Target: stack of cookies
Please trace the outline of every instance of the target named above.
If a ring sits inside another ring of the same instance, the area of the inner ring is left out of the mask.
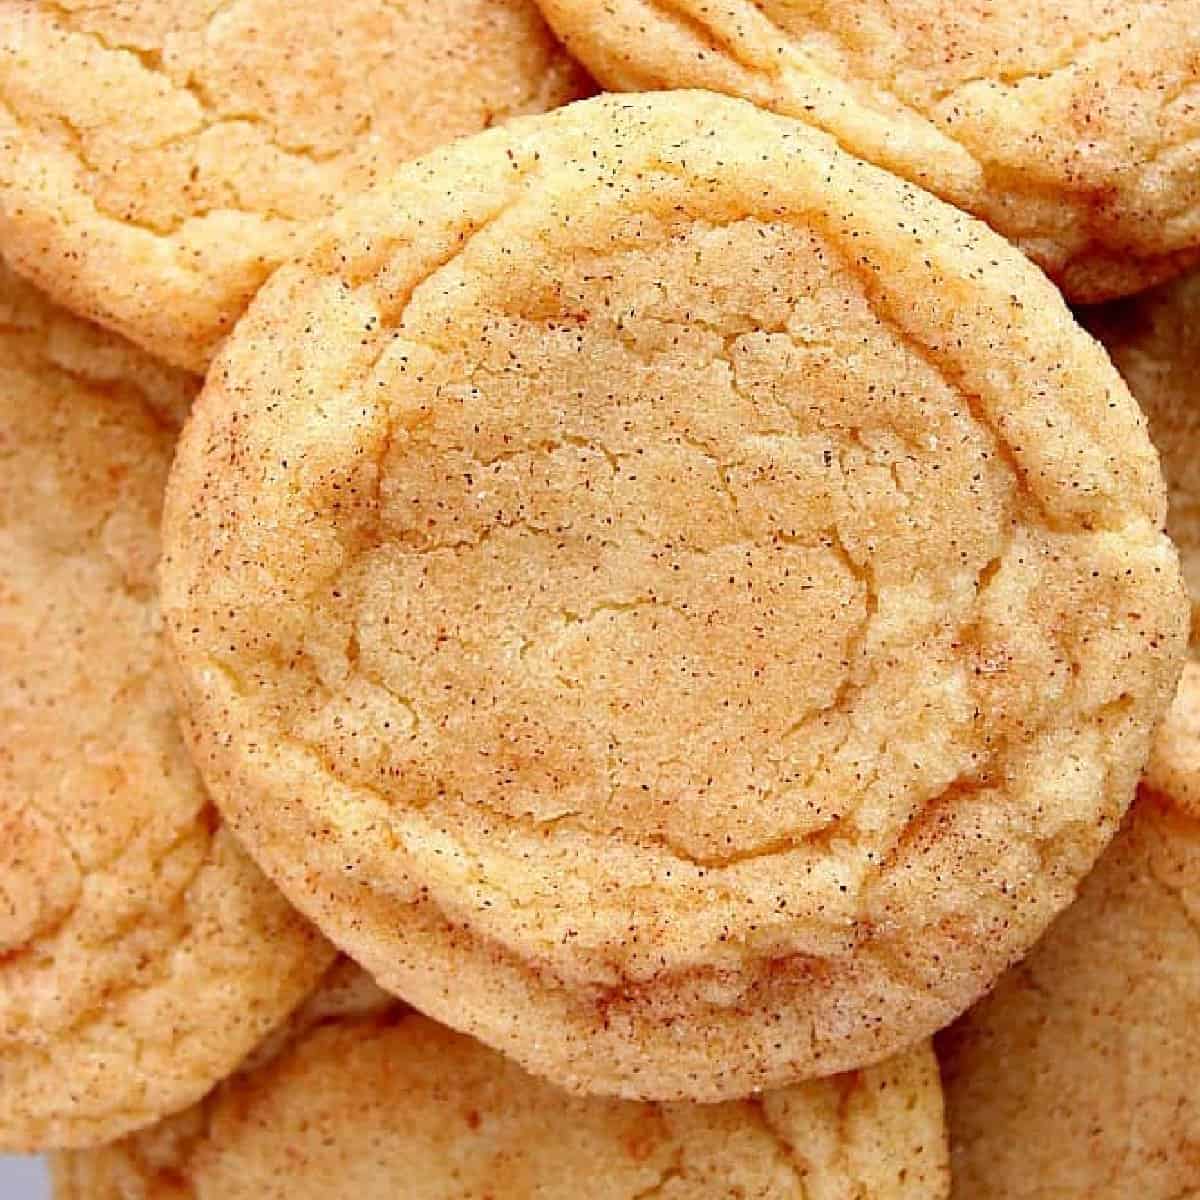
[[[473,0],[0,0],[0,1150],[51,1155],[56,1200],[786,1200],[1187,1200],[1200,1187],[1200,492],[1200,0]]]

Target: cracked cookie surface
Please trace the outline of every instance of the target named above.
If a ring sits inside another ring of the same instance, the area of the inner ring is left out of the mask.
[[[159,364],[114,336],[66,315],[0,266],[0,1147],[16,1150],[102,1142],[194,1102],[302,999],[328,961],[329,949],[235,845],[202,788],[181,738],[166,674],[155,579],[162,494],[176,433],[198,381]]]
[[[268,0],[4,0],[0,5],[0,228],[9,260],[62,303],[180,365],[199,372],[265,277],[342,201],[407,159],[519,113],[543,111],[583,94],[590,85],[549,33],[531,0],[316,0],[290,6]]]
[[[1192,605],[1191,656],[1200,660],[1200,273],[1194,273],[1140,296],[1085,313],[1085,323],[1103,343],[1148,418],[1152,441],[1160,454],[1168,491],[1167,530],[1179,549]]]
[[[346,210],[306,256],[272,279],[211,371],[168,486],[164,604],[201,768],[224,810],[283,889],[389,989],[572,1089],[654,1099],[721,1098],[882,1059],[960,1013],[1063,907],[1122,817],[1181,665],[1187,615],[1176,555],[1164,536],[1162,479],[1139,412],[1110,364],[1038,271],[979,222],[840,152],[825,135],[722,96],[672,93],[598,99],[462,143],[400,171],[390,186]]]
[[[607,87],[633,91],[669,87],[704,87],[742,97],[829,130],[847,150],[905,177],[983,218],[1032,256],[1075,300],[1094,301],[1139,290],[1182,269],[1200,253],[1200,2],[1196,0],[966,0],[538,0],[544,12],[568,45]]]
[[[1200,1194],[1200,1098],[1195,1087],[1200,1064],[1195,1025],[1200,998],[1200,667],[1189,663],[1178,699],[1159,735],[1152,767],[1124,827],[1082,887],[1080,898],[1054,925],[1026,960],[1004,977],[994,992],[938,1039],[946,1082],[955,1194],[967,1200],[1052,1200],[1080,1195],[1099,1200],[1183,1200]]]
[[[763,1095],[750,1101],[704,1106],[639,1103],[567,1096],[481,1045],[405,1009],[339,966],[333,994],[319,994],[274,1057],[230,1080],[188,1113],[100,1150],[58,1156],[54,1166],[56,1200],[378,1200],[390,1200],[401,1191],[413,1200],[569,1200],[683,1200],[737,1195],[769,1200],[871,1196],[899,1200],[944,1200],[949,1188],[941,1091],[935,1061],[927,1043],[871,1069]]]

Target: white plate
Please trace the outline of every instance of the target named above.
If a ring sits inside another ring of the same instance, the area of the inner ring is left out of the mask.
[[[23,1157],[9,1157],[0,1155],[0,1200],[50,1200],[51,1195],[48,1176],[41,1158]]]

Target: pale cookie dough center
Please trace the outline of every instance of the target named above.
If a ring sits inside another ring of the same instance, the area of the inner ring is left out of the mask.
[[[981,779],[1009,731],[1039,708],[977,693],[1001,666],[988,646],[979,609],[1019,523],[1027,528],[1033,504],[969,404],[874,312],[853,272],[819,235],[751,218],[720,226],[639,218],[580,245],[606,245],[605,252],[520,254],[490,273],[455,263],[417,289],[368,389],[391,405],[386,438],[378,445],[380,526],[320,600],[305,647],[325,696],[296,718],[294,734],[321,747],[338,776],[388,793],[393,803],[457,813],[460,826],[483,820],[538,836],[574,831],[622,839],[714,867],[836,836],[884,853],[916,811],[965,775]]]

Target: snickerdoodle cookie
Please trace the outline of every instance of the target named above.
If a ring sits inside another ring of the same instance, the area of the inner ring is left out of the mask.
[[[0,1147],[17,1150],[101,1142],[194,1102],[301,1000],[325,967],[330,951],[235,845],[209,802],[181,741],[165,671],[155,580],[162,492],[179,422],[197,384],[111,335],[64,314],[0,267]]]
[[[171,476],[165,520],[164,605],[201,770],[255,856],[291,897],[390,990],[573,1089],[644,1098],[721,1098],[877,1061],[947,1023],[1028,947],[1063,906],[1121,820],[1182,663],[1188,615],[1175,551],[1162,533],[1165,489],[1141,414],[1110,363],[1038,270],[981,223],[837,149],[827,135],[723,96],[683,92],[597,99],[464,141],[400,170],[391,184],[352,206],[261,294],[210,373]]]
[[[1148,418],[1152,440],[1160,453],[1169,496],[1167,529],[1180,551],[1184,574],[1192,600],[1192,656],[1200,654],[1200,273],[1195,273],[1146,294],[1087,312],[1086,323],[1105,345]]]
[[[1137,290],[1180,269],[1200,251],[1200,0],[788,0],[538,0],[552,25],[602,82],[613,88],[705,87],[743,97],[827,129],[846,149],[912,180],[982,217],[1029,253],[1077,300],[1092,301]]]
[[[927,1044],[865,1071],[801,1085],[743,1102],[706,1106],[644,1104],[565,1095],[479,1044],[415,1014],[339,968],[340,981],[298,1016],[287,1036],[256,1065],[216,1090],[193,1110],[107,1148],[58,1156],[54,1164],[56,1200],[391,1200],[628,1200],[653,1196],[698,1200],[736,1196],[788,1200],[800,1195],[839,1200],[867,1196],[881,1200],[945,1200],[949,1186],[942,1101],[936,1063]]]
[[[1158,737],[1151,770],[1126,825],[1083,886],[1080,899],[1056,923],[1027,959],[1005,976],[995,991],[941,1038],[955,1174],[954,1194],[964,1200],[1052,1200],[1075,1196],[1096,1200],[1173,1200],[1200,1195],[1200,1045],[1195,1034],[1200,1002],[1200,667],[1189,664],[1173,713]]]
[[[11,262],[65,304],[183,367],[200,370],[268,273],[345,197],[416,154],[519,113],[542,111],[583,94],[586,79],[548,32],[532,0],[314,0],[291,4],[265,0],[0,0],[0,235]]]

